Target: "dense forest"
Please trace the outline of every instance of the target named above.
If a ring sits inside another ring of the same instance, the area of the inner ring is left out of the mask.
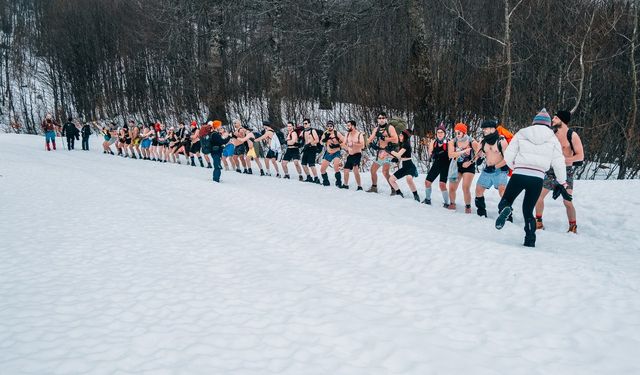
[[[497,118],[513,131],[527,125],[540,108],[572,110],[574,126],[582,137],[589,162],[577,175],[591,179],[597,172],[613,178],[635,178],[640,173],[640,126],[638,122],[638,16],[640,0],[627,1],[539,0],[234,0],[0,0],[0,120],[24,132],[35,133],[45,110],[62,119],[71,115],[84,121],[135,118],[141,121],[217,118],[227,122],[236,116],[256,123],[267,117],[280,126],[286,120],[301,121],[302,117],[343,121],[351,117],[363,124],[372,124],[375,112],[381,109],[407,120],[418,136],[427,136],[437,124],[464,121],[474,129],[484,118]]]

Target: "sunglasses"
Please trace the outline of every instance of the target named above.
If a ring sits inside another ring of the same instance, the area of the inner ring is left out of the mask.
[[[386,117],[385,117],[379,116],[381,117],[377,117],[377,119],[386,119]]]

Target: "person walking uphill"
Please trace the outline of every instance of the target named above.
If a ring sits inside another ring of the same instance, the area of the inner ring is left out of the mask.
[[[76,126],[73,122],[72,117],[69,117],[67,122],[64,125],[62,129],[62,136],[66,136],[68,150],[74,150],[74,140],[79,139],[79,132]]]
[[[561,145],[565,160],[567,178],[568,192],[573,198],[573,179],[575,167],[582,165],[584,158],[584,149],[579,135],[572,129],[568,127],[572,114],[568,111],[558,111],[552,119],[552,128]],[[542,218],[544,207],[544,200],[549,192],[554,190],[557,185],[556,179],[553,171],[547,171],[543,185],[543,189],[536,205],[536,225],[537,229],[544,229]],[[577,233],[576,209],[572,201],[565,200],[563,202],[565,206],[569,224],[569,228],[567,232]],[[553,194],[553,199],[557,199],[560,196]]]
[[[91,128],[89,124],[90,123],[85,123],[81,129],[82,143],[82,150],[86,150],[89,151],[89,138],[91,134]],[[134,153],[134,157],[135,159],[135,155]]]
[[[222,127],[222,121],[216,120],[212,122],[213,132],[211,133],[210,142],[210,147],[211,155],[213,162],[213,182],[220,182],[221,173],[222,169],[221,162],[222,152],[224,147],[231,138]]]
[[[509,167],[513,170],[513,174],[507,185],[503,196],[499,204],[500,213],[495,223],[496,229],[501,229],[512,212],[512,204],[519,194],[524,190],[525,194],[523,202],[523,215],[525,222],[525,233],[524,246],[535,247],[536,235],[536,223],[533,212],[537,200],[542,190],[545,172],[552,167],[558,183],[557,191],[567,200],[572,200],[571,196],[567,191],[565,160],[560,143],[551,129],[551,119],[545,108],[534,117],[532,125],[517,132],[504,153],[504,159]]]
[[[56,150],[56,140],[55,142],[56,135],[56,131],[59,126],[52,117],[51,114],[47,114],[41,125],[41,127],[45,134],[46,150],[51,152],[50,141],[54,150]]]

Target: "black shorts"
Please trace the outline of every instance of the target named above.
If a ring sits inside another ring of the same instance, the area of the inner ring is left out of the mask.
[[[399,169],[393,174],[396,179],[400,179],[404,177],[409,175],[414,177],[418,177],[418,172],[416,167],[414,163],[410,160],[405,160],[407,161],[402,161],[402,167]]]
[[[433,182],[439,175],[439,181],[443,183],[447,182],[450,159],[446,159],[446,161],[441,159],[437,159],[432,165],[428,172],[426,177],[426,181]]]
[[[279,153],[275,151],[269,149],[267,152],[266,157],[266,159],[277,159],[279,155]]]
[[[158,146],[158,143],[157,139],[154,138],[152,141],[152,144],[150,145],[154,146]]]
[[[357,153],[352,155],[348,155],[344,166],[344,169],[352,170],[355,167],[359,167],[361,162],[362,155],[361,153]]]
[[[304,150],[302,154],[301,164],[304,166],[314,167],[315,166],[316,158],[316,150],[318,150],[314,147],[306,147],[308,148]]]
[[[234,155],[238,155],[238,156],[247,154],[248,150],[246,144],[244,143],[234,147]]]
[[[476,167],[475,169],[475,163],[472,162],[467,168],[462,167],[463,163],[461,162],[457,162],[458,166],[458,172],[459,174],[470,173],[475,174]]]
[[[190,152],[192,153],[196,153],[200,152],[201,148],[201,146],[200,141],[196,141],[198,142],[193,143],[190,148]]]
[[[300,156],[299,149],[297,148],[288,148],[285,153],[283,157],[283,161],[300,160]]]
[[[131,143],[131,139],[125,139],[125,144],[130,145]]]

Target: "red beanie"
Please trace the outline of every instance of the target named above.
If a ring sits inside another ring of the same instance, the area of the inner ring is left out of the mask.
[[[467,126],[463,123],[457,123],[454,128],[454,131],[459,131],[466,135],[467,133]]]

